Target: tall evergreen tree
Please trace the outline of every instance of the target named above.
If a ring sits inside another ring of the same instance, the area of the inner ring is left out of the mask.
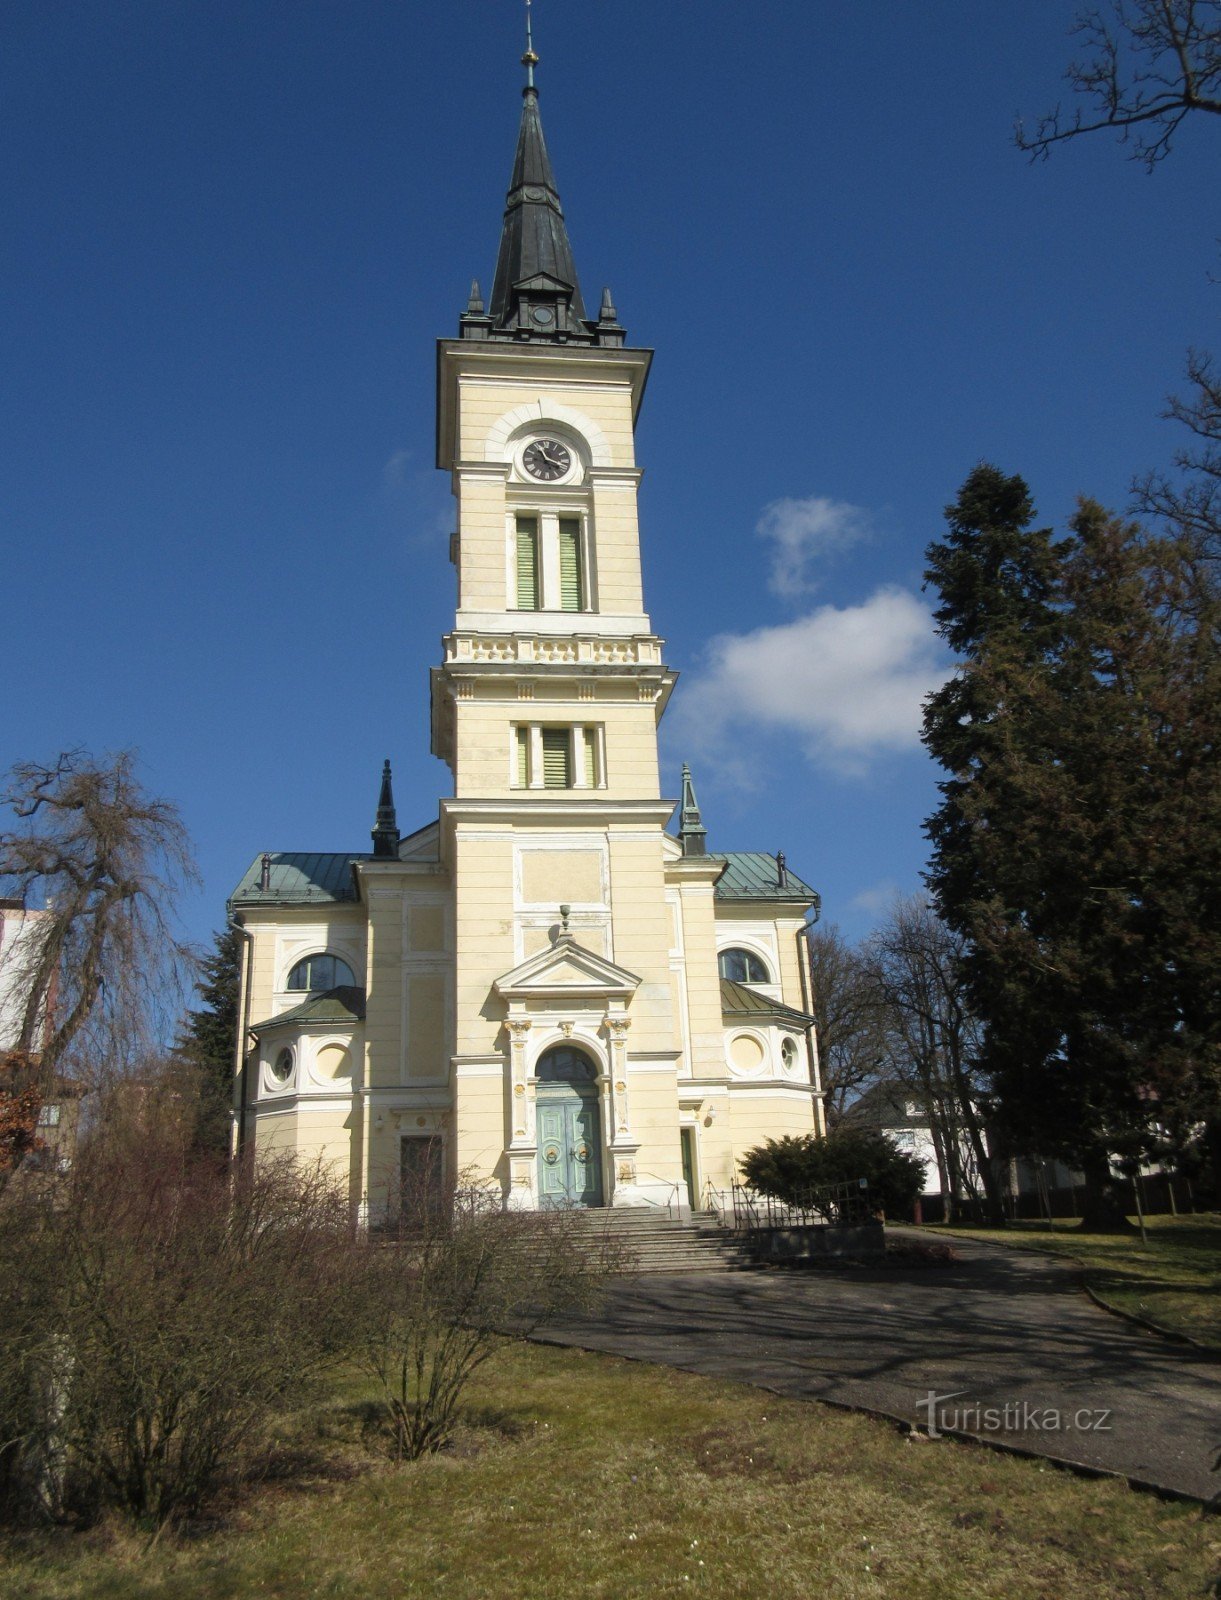
[[[965,970],[974,1006],[986,1025],[984,1054],[1009,1131],[1019,1147],[1079,1163],[1086,1174],[1093,1222],[1117,1221],[1123,1207],[1110,1189],[1108,1153],[1137,1150],[1175,1106],[1207,1114],[1216,1072],[1215,990],[1205,954],[1215,955],[1215,816],[1207,771],[1216,707],[1215,645],[1200,633],[1207,600],[1183,545],[1148,535],[1084,501],[1063,541],[1032,527],[1026,486],[987,467],[976,469],[948,514],[950,536],[930,549],[928,576],[941,593],[939,629],[962,657],[960,673],[927,704],[924,742],[950,773],[927,829],[933,848],[929,881],[946,921],[969,942]]]
[[[202,959],[196,990],[204,1005],[187,1012],[178,1049],[180,1054],[199,1074],[200,1122],[198,1133],[201,1143],[227,1148],[228,1123],[239,1022],[239,991],[243,939],[231,925],[215,935],[213,952]]]

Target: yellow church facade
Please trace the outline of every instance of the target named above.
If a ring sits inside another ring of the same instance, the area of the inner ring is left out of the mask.
[[[527,84],[492,293],[486,305],[475,285],[457,337],[438,342],[437,466],[450,475],[456,502],[457,611],[431,679],[432,746],[453,774],[435,822],[400,836],[387,762],[370,851],[258,856],[229,901],[244,947],[233,1121],[237,1145],[320,1158],[347,1179],[354,1209],[373,1220],[395,1207],[404,1182],[481,1187],[517,1207],[563,1204],[695,1208],[737,1179],[740,1156],[765,1138],[821,1130],[821,1100],[803,939],[818,896],[775,855],[709,852],[690,774],[683,769],[676,833],[658,762],[657,728],[675,684],[642,596],[635,432],[652,353],[629,346],[608,291],[595,318],[585,312],[532,82]]]

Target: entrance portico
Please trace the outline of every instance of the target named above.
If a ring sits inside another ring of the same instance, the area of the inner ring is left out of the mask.
[[[639,1203],[633,1161],[639,1146],[633,1135],[628,1089],[629,1004],[641,981],[636,975],[580,945],[568,930],[564,915],[550,945],[498,979],[493,989],[506,1002],[512,1135],[507,1150],[510,1171],[509,1204],[522,1210],[562,1199],[584,1205]]]

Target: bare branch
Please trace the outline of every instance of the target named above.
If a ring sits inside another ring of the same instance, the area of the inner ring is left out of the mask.
[[[14,1050],[39,1067],[45,1085],[69,1069],[87,1078],[103,1059],[114,1062],[118,1042],[127,1054],[141,1054],[170,1018],[161,1012],[174,1007],[192,956],[172,927],[169,912],[182,888],[196,880],[187,834],[174,804],[147,795],[137,779],[135,754],[126,751],[98,762],[78,750],[61,753],[51,765],[21,761],[12,770],[1,798],[19,825],[0,834],[0,887],[25,909],[11,915],[18,933],[0,949],[0,986],[6,998],[0,1025],[0,1051]]]
[[[1074,91],[1092,103],[1093,115],[1078,110],[1067,120],[1059,106],[1039,120],[1032,134],[1019,119],[1015,131],[1016,143],[1034,159],[1047,158],[1053,145],[1108,128],[1117,131],[1122,142],[1133,142],[1132,156],[1151,170],[1168,154],[1181,121],[1191,112],[1221,113],[1221,4],[1216,0],[1112,0],[1106,11],[1092,8],[1079,13],[1072,31],[1083,39],[1089,54],[1069,64],[1065,77]]]

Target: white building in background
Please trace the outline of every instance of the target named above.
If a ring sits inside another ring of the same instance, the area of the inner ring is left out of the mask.
[[[26,909],[21,899],[0,899],[0,1052],[10,1051],[17,1047],[21,1036],[22,1024],[38,949],[39,934],[49,914],[43,910]],[[44,1039],[40,1036],[35,1042],[35,1051],[41,1049]],[[48,1019],[43,1016],[44,1031]]]

